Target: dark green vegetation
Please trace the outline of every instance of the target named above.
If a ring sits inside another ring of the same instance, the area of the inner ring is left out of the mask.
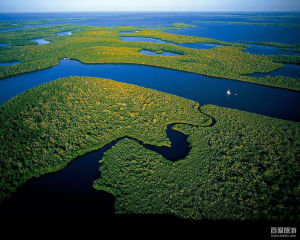
[[[165,131],[169,123],[189,123],[174,125],[175,129],[187,135],[191,146],[191,151],[185,159],[172,163],[156,153],[146,149],[134,141],[128,139],[120,140],[117,145],[106,153],[101,166],[101,178],[94,183],[95,188],[106,190],[116,197],[115,207],[117,213],[167,213],[185,218],[204,219],[260,219],[291,220],[298,218],[300,189],[299,178],[299,161],[296,157],[299,149],[299,124],[249,113],[212,106],[205,106],[198,110],[199,105],[195,102],[172,95],[110,80],[85,77],[71,77],[53,81],[27,91],[8,101],[0,107],[0,176],[0,196],[2,201],[28,179],[61,169],[69,162],[78,156],[99,148],[120,137],[127,136],[135,138],[147,143],[159,146],[166,146],[170,144]],[[210,127],[212,120],[208,115],[216,119],[216,124]]]
[[[101,163],[101,178],[94,183],[95,188],[110,192],[116,197],[115,208],[117,213],[121,214],[132,213],[139,214],[143,213],[152,214],[172,214],[184,218],[217,220],[221,219],[234,220],[299,220],[300,181],[299,183],[300,166],[299,159],[299,124],[234,110],[209,105],[200,108],[206,113],[216,118],[217,122],[213,127],[200,128],[184,125],[176,125],[178,130],[188,135],[188,140],[192,147],[190,152],[186,159],[171,163],[158,154],[144,148],[134,141],[127,139],[121,141],[106,153]]]
[[[0,200],[6,198],[28,179],[61,169],[71,160],[90,151],[100,148],[114,140],[124,136],[132,137],[149,144],[160,146],[169,146],[170,142],[166,134],[167,125],[171,123],[187,123],[195,125],[207,125],[211,124],[211,119],[205,115],[199,113],[197,103],[186,99],[144,88],[103,79],[72,77],[51,82],[32,89],[12,99],[0,106],[0,177]]]
[[[299,79],[280,76],[255,77],[246,76],[256,72],[267,73],[284,66],[288,58],[284,56],[280,57],[257,55],[253,55],[242,51],[247,45],[240,43],[231,43],[208,38],[187,36],[162,32],[165,30],[189,27],[193,26],[180,23],[176,23],[159,29],[145,29],[147,26],[139,26],[100,27],[65,25],[52,26],[0,33],[0,43],[8,43],[12,46],[6,46],[0,47],[0,62],[7,62],[18,61],[23,64],[11,66],[0,66],[0,78],[3,78],[50,67],[58,64],[60,59],[67,57],[78,60],[84,63],[126,63],[150,65],[197,73],[215,77],[226,78],[250,82],[289,89],[300,90],[300,83]],[[167,44],[143,42],[125,42],[120,39],[121,36],[133,36],[154,38],[178,44],[185,43],[210,43],[223,45],[212,49],[195,49],[187,48],[171,44]],[[142,50],[147,50],[160,53],[167,52],[174,52],[182,56],[165,56],[145,55],[139,52]],[[38,45],[29,39],[39,38],[43,37],[52,43],[43,45]],[[57,32],[68,31],[75,30],[71,36],[66,36],[56,37]],[[294,57],[293,61],[300,62],[300,57]],[[121,33],[129,31],[139,31],[134,33]]]

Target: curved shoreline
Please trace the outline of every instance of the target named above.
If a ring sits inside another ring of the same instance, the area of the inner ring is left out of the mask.
[[[252,84],[265,86],[268,87],[280,89],[287,90],[295,92],[300,93],[300,90],[297,89],[278,86],[257,82],[244,80],[242,79],[233,78],[226,76],[219,76],[206,74],[193,71],[177,69],[165,66],[160,66],[160,65],[140,63],[130,62],[123,63],[117,62],[119,63],[111,62],[92,62],[88,63],[72,58],[68,58],[68,60],[75,61],[79,62],[86,65],[104,65],[108,64],[123,65],[130,65],[145,66],[163,69],[167,69],[176,71],[180,72],[191,73],[213,78],[224,79],[236,81],[244,82]],[[5,79],[29,73],[32,73],[45,70],[59,65],[61,61],[65,59],[62,59],[64,58],[56,60],[59,62],[55,65],[53,65],[40,69],[39,69],[32,71],[25,72],[18,74],[14,74],[10,76],[6,77],[0,77],[0,81],[3,79]],[[163,57],[181,57],[179,56],[160,56]],[[240,76],[246,76],[249,74],[244,74]],[[278,70],[280,68],[273,70],[274,71]],[[271,72],[266,73],[267,74]]]
[[[112,194],[102,191],[96,190],[93,186],[93,182],[84,181],[87,185],[82,187],[85,191],[85,195],[83,198],[79,189],[67,194],[58,190],[51,194],[51,189],[48,193],[49,186],[49,182],[55,182],[63,184],[66,180],[64,177],[68,171],[75,172],[72,168],[81,161],[86,162],[85,157],[88,155],[96,155],[92,160],[93,164],[99,166],[89,169],[95,172],[87,174],[95,177],[94,181],[102,176],[99,170],[101,160],[106,151],[110,149],[123,139],[130,139],[135,141],[147,149],[154,151],[160,154],[169,161],[173,162],[184,159],[189,153],[191,148],[190,144],[187,140],[188,136],[176,130],[171,129],[174,125],[181,124],[189,125],[195,127],[202,127],[184,123],[172,123],[167,126],[166,133],[171,142],[171,147],[164,146],[160,147],[153,145],[144,143],[138,139],[127,136],[120,137],[112,141],[101,148],[87,153],[82,156],[77,156],[66,165],[63,169],[35,178],[30,179],[19,188],[9,198],[4,200],[0,205],[0,209],[4,216],[18,216],[28,214],[36,216],[45,215],[55,215],[63,212],[69,215],[85,215],[88,216],[93,215],[97,216],[102,215],[112,215],[114,212],[113,202],[114,204],[114,198]],[[79,179],[71,175],[69,178],[74,186]],[[73,212],[74,204],[79,200],[82,207],[77,206],[75,214]],[[104,205],[100,204],[100,213],[93,208],[97,205],[104,202]],[[214,125],[216,121],[213,117],[210,125],[204,127],[210,127]],[[209,116],[201,111],[199,105],[198,110],[207,116]],[[95,210],[86,212],[87,209]],[[96,157],[99,154],[100,159]],[[81,168],[80,171],[85,170]],[[88,206],[88,208],[82,206]]]
[[[36,71],[35,73],[27,73],[13,77],[4,79],[0,83],[0,88],[7,89],[0,98],[2,104],[21,93],[39,85],[52,81],[58,78],[73,76],[88,76],[112,79],[116,81],[156,90],[179,96],[196,101],[202,105],[211,104],[218,106],[236,109],[291,121],[299,121],[300,117],[296,110],[300,95],[298,91],[292,91],[285,89],[278,89],[271,87],[239,81],[224,79],[207,77],[203,75],[175,70],[152,66],[144,66],[136,64],[88,64],[75,60],[61,60],[58,65],[45,70]],[[225,94],[229,88],[234,93],[230,96]],[[145,77],[141,78],[144,73]],[[260,104],[265,102],[267,104]]]

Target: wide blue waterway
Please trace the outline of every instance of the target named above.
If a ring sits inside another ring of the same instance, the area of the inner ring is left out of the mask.
[[[24,74],[0,80],[0,104],[26,90],[61,77],[66,77],[75,75],[82,76],[89,76],[106,78],[118,81],[137,85],[173,94],[197,101],[201,104],[210,104],[237,109],[269,116],[296,121],[300,121],[300,113],[298,110],[300,102],[300,93],[292,91],[243,82],[225,79],[207,77],[202,75],[154,67],[137,65],[123,64],[84,64],[80,62],[72,60],[61,60],[59,65],[51,68],[31,73]],[[233,94],[227,96],[226,92],[229,88]]]

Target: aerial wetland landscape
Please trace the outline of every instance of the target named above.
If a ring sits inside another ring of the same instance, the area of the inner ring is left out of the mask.
[[[300,13],[216,13],[210,12],[150,13],[93,13],[5,13],[0,14],[0,209],[2,216],[37,216],[64,215],[87,216],[140,215],[170,215],[180,219],[201,220],[259,221],[300,222],[300,164],[299,160],[300,102]]]

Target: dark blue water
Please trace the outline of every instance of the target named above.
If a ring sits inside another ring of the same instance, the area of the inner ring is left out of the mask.
[[[297,92],[254,84],[232,80],[208,77],[202,75],[166,69],[147,66],[124,64],[83,64],[77,61],[71,60],[61,60],[59,65],[51,68],[31,73],[24,74],[17,76],[0,80],[0,102],[1,104],[10,98],[26,90],[61,77],[66,77],[74,75],[100,77],[137,85],[173,94],[197,101],[201,104],[212,104],[246,111],[279,118],[296,121],[300,121],[300,113],[298,110],[300,102],[300,94]],[[226,94],[227,89],[231,89],[232,94],[230,96]]]

